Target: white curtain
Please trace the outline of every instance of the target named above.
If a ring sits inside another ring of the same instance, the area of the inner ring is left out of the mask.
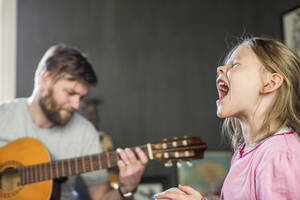
[[[0,101],[11,99],[15,98],[16,94],[16,28],[17,22],[16,24],[17,16],[17,0],[0,0]]]

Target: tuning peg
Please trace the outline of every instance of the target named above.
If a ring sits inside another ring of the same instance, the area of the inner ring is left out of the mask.
[[[167,167],[172,167],[173,165],[174,164],[170,161],[169,161],[164,164],[166,168]]]
[[[188,161],[186,162],[189,167],[193,167],[191,166],[193,165],[191,161]]]
[[[173,141],[172,144],[173,147],[177,147],[177,142],[175,141]]]
[[[181,168],[182,166],[182,165],[181,161],[179,161],[176,163],[177,167],[177,168]]]

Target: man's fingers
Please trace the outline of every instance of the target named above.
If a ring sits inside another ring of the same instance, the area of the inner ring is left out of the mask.
[[[124,174],[126,170],[126,166],[124,162],[122,160],[118,160],[117,163],[117,164],[119,168],[120,174]]]
[[[137,162],[137,159],[135,155],[131,149],[127,148],[126,147],[125,152],[127,157],[129,161],[129,163],[134,164]]]
[[[148,161],[148,157],[146,155],[141,149],[142,148],[137,147],[135,150],[140,160],[143,165],[146,165]]]
[[[117,151],[119,154],[124,164],[127,165],[129,164],[129,160],[127,156],[127,155],[123,149],[119,148],[118,147]]]

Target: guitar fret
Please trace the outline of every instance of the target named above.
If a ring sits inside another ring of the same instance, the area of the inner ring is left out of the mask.
[[[26,168],[27,178],[27,183],[30,183],[31,180],[30,169],[29,167]]]
[[[23,166],[21,169],[20,167],[21,175],[21,185],[25,185],[26,181],[26,178],[25,169]]]
[[[98,156],[99,155],[93,155],[92,158],[93,168],[96,169],[100,169],[98,159],[99,161]]]
[[[32,166],[29,166],[28,170],[29,172],[29,183],[32,183],[33,175],[33,171],[31,170],[32,168]]]
[[[26,172],[27,170],[28,182],[29,184],[31,180],[30,169],[30,165],[28,168],[27,166]]]
[[[42,176],[41,181],[46,180],[46,171],[45,164],[42,164],[41,166],[41,170]]]
[[[54,161],[55,174],[55,178],[59,177],[59,162],[58,161]]]
[[[32,181],[36,182],[38,179],[37,173],[37,169],[38,165],[34,166],[33,165],[34,176],[34,180]]]
[[[27,184],[28,183],[27,172],[26,174],[26,169],[24,166],[22,170],[23,170],[23,175],[24,173],[23,177],[24,175],[24,184]]]
[[[98,154],[97,158],[98,157],[99,170],[100,169],[104,166],[102,166],[102,162],[101,155],[103,154]]]
[[[71,172],[72,176],[74,174],[76,174],[75,164],[75,160],[73,159],[70,160],[71,164]]]
[[[44,180],[45,180],[45,175],[46,177],[45,172],[46,174],[45,165],[46,164],[41,164],[40,170],[41,170],[40,174],[41,172],[41,181]]]
[[[68,170],[68,161],[66,160],[62,163],[64,163],[63,166],[64,176],[68,176],[69,175]]]
[[[84,158],[85,172],[87,172],[91,170],[89,159],[89,156],[85,156]]]
[[[61,177],[62,175],[62,162],[61,161],[57,161],[57,177]]]
[[[92,156],[91,155],[87,156],[89,157],[90,167],[91,171],[94,171],[94,166],[92,160]]]
[[[50,164],[48,165],[49,175],[50,175],[49,178],[52,179],[54,178],[52,169],[52,165]]]
[[[77,173],[81,173],[82,171],[82,165],[81,158],[76,158],[77,162],[77,169],[78,169]]]
[[[116,166],[119,159],[119,157],[118,153],[114,152],[113,153],[113,154],[115,157],[114,163],[115,161],[114,165],[115,164]]]
[[[50,170],[50,165],[48,162],[45,166],[46,170],[47,171],[45,171],[47,175],[47,179],[52,179],[51,173]]]
[[[82,167],[82,172],[86,172],[86,169],[84,157],[81,157]]]
[[[22,168],[21,167],[17,169],[18,171],[19,177],[20,175],[20,180],[19,184],[22,185],[23,183],[23,177]]]
[[[83,157],[79,158],[78,159],[79,164],[78,165],[79,173],[82,173],[83,171],[83,167],[82,158]]]
[[[61,161],[61,176],[66,176],[65,173],[64,163],[65,162]]]
[[[105,164],[105,168],[109,168],[110,165],[109,156],[107,152],[105,152],[103,156],[106,158],[104,158]]]
[[[37,165],[36,168],[36,181],[39,182],[40,180],[40,175],[39,166],[41,165]]]
[[[35,166],[31,166],[32,178],[32,182],[34,182],[35,178],[35,169],[34,171]]]
[[[22,178],[23,179],[21,184],[24,185],[26,184],[26,178],[25,167],[21,167],[20,172],[21,170]]]
[[[51,170],[50,170],[52,173],[53,177],[51,178],[56,178],[56,171],[55,166],[55,162],[53,162],[51,168]]]
[[[78,173],[79,173],[78,166],[78,159],[74,159],[75,161],[75,172]]]
[[[67,160],[68,176],[69,175],[71,175],[72,174],[71,167],[70,159]]]
[[[43,175],[43,179],[41,180],[47,180],[49,178],[47,174],[47,164],[46,163],[42,165]]]

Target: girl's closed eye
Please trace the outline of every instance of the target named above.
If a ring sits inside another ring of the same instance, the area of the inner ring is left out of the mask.
[[[234,67],[238,65],[240,63],[234,62],[232,63],[232,67]]]
[[[238,66],[240,64],[238,60],[236,59],[235,59],[231,62],[231,66],[232,68]]]

